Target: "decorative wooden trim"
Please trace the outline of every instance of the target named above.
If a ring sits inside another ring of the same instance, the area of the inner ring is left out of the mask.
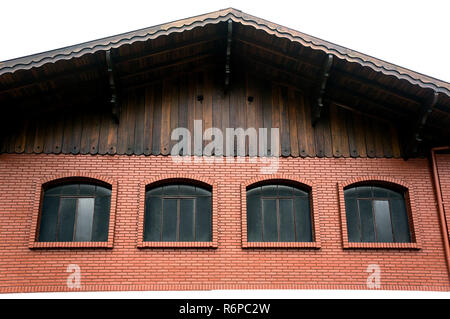
[[[189,174],[166,174],[160,176],[144,180],[139,183],[139,197],[137,231],[138,236],[137,239],[137,247],[140,248],[218,248],[218,206],[217,183],[214,182],[208,179]],[[212,241],[206,242],[146,242],[143,240],[144,234],[145,202],[146,187],[150,185],[168,182],[175,182],[178,181],[189,181],[195,183],[199,182],[207,185],[212,188],[212,210],[211,214],[212,226]]]
[[[366,176],[351,179],[337,184],[338,189],[339,205],[342,235],[342,242],[345,249],[353,248],[374,249],[421,249],[421,238],[418,225],[417,208],[415,202],[414,188],[410,185],[402,180],[396,179],[391,177],[377,176]],[[371,243],[349,242],[346,218],[344,191],[345,187],[355,184],[365,183],[369,183],[374,182],[381,185],[399,187],[405,190],[405,197],[412,242],[410,243]]]
[[[320,248],[320,228],[319,213],[317,199],[317,184],[302,178],[293,175],[277,174],[272,175],[265,175],[253,178],[241,184],[241,223],[242,245],[243,248],[316,248]],[[247,213],[246,192],[248,187],[261,182],[268,182],[266,181],[282,182],[286,182],[305,186],[310,189],[310,193],[312,212],[312,227],[314,242],[248,242],[247,235]]]
[[[63,174],[46,176],[46,177],[36,181],[34,197],[32,209],[32,215],[28,246],[30,249],[45,248],[113,248],[115,221],[117,205],[118,182],[114,179],[98,175],[77,171]],[[111,193],[110,216],[108,232],[108,240],[105,242],[39,242],[36,240],[38,235],[39,229],[40,212],[42,207],[43,189],[47,184],[57,183],[71,180],[75,181],[88,180],[105,183],[111,186]]]

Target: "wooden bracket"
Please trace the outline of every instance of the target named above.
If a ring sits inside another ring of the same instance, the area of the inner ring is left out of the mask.
[[[107,50],[106,53],[106,58],[108,75],[110,91],[111,96],[110,97],[110,101],[109,101],[112,105],[112,115],[114,119],[117,123],[119,122],[120,114],[120,105],[118,99],[117,89],[116,82],[117,84],[116,77],[114,67],[111,55],[111,50]]]
[[[322,115],[323,110],[324,106],[324,97],[326,89],[328,79],[330,74],[330,70],[333,64],[334,56],[330,54],[328,54],[324,63],[321,74],[320,79],[317,96],[314,103],[312,111],[312,125],[315,125]]]
[[[225,87],[225,92],[227,92],[229,88],[230,84],[231,66],[230,67],[231,55],[232,34],[232,23],[233,23],[231,19],[230,18],[227,22],[227,41],[226,50],[225,71],[225,83],[224,81]]]
[[[405,152],[405,156],[408,157],[412,156],[417,153],[419,145],[423,140],[423,130],[431,113],[432,113],[433,109],[437,103],[439,95],[437,92],[433,92],[433,95],[424,102],[421,106],[417,114],[417,118],[412,121],[414,124],[409,137],[406,141],[407,142]]]

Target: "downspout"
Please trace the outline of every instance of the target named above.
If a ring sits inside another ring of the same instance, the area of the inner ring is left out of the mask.
[[[450,277],[450,248],[448,234],[448,227],[446,219],[445,214],[443,203],[441,186],[437,167],[436,156],[436,151],[450,150],[450,145],[445,147],[437,147],[431,149],[431,157],[434,183],[436,194],[438,206],[439,217],[441,226],[441,230],[444,243],[444,248],[447,264],[449,275]]]

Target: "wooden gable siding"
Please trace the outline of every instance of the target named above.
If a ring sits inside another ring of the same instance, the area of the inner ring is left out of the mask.
[[[401,157],[398,135],[395,127],[385,121],[366,116],[334,104],[328,105],[327,111],[314,127],[311,124],[311,99],[308,94],[292,87],[267,81],[249,73],[235,74],[229,92],[224,95],[223,88],[223,78],[220,72],[201,71],[184,75],[177,78],[165,79],[143,87],[131,89],[121,92],[121,112],[118,124],[114,121],[108,105],[93,104],[82,107],[44,113],[37,117],[26,119],[14,124],[13,129],[3,136],[0,146],[0,153],[104,154],[169,155],[172,147],[176,142],[171,140],[171,131],[178,127],[187,127],[193,135],[194,120],[203,120],[203,131],[210,127],[217,127],[225,134],[226,127],[239,128],[280,128],[280,152],[281,156],[322,157]],[[192,136],[192,154],[201,155],[201,149],[195,149]],[[249,154],[249,144],[245,151]],[[203,146],[209,142],[204,141]]]

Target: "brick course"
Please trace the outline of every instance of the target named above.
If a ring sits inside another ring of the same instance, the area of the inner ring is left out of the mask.
[[[314,201],[320,235],[320,247],[304,247],[242,248],[242,209],[241,196],[242,186],[252,180],[260,180],[265,177],[260,172],[262,164],[246,162],[196,163],[174,163],[168,156],[121,156],[2,154],[0,160],[0,292],[74,291],[65,284],[69,275],[66,271],[68,264],[78,264],[81,269],[81,288],[76,290],[88,291],[103,290],[188,290],[211,289],[367,289],[367,265],[376,264],[381,267],[381,289],[426,290],[441,290],[448,291],[450,287],[429,163],[427,159],[412,159],[408,160],[379,158],[281,158],[279,173],[300,180],[310,181],[316,190]],[[36,184],[55,176],[69,176],[81,173],[85,176],[99,176],[117,183],[117,197],[112,248],[104,247],[79,248],[75,247],[29,249],[30,239],[36,218]],[[165,176],[195,176],[200,180],[207,181],[216,188],[217,214],[214,224],[218,244],[211,247],[156,247],[138,248],[140,195],[143,181],[154,181]],[[420,249],[380,248],[344,248],[339,203],[338,184],[354,179],[361,180],[373,176],[388,176],[392,179],[405,182],[415,194],[415,214],[414,227],[420,234]],[[438,163],[446,208],[450,206],[450,155],[439,155]]]

